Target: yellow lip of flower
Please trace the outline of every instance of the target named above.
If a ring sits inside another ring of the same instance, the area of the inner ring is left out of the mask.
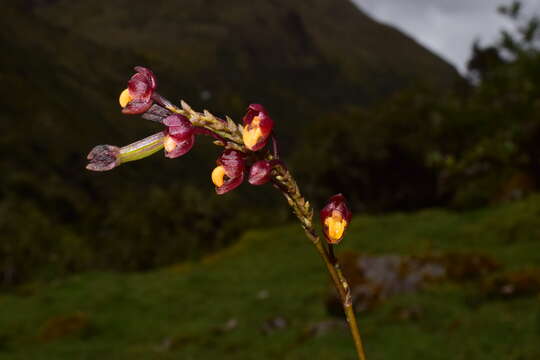
[[[167,135],[164,139],[164,147],[165,151],[170,152],[171,152],[176,148],[177,144],[176,142],[171,136]]]
[[[212,172],[211,177],[212,181],[217,187],[221,187],[224,183],[224,179],[226,175],[226,172],[224,167],[220,165],[215,168]]]
[[[260,128],[260,117],[256,115],[251,123],[245,126],[243,132],[243,141],[247,148],[251,149],[258,143],[260,138],[263,136],[262,132]]]
[[[119,102],[122,108],[125,108],[129,102],[133,100],[133,99],[130,94],[128,87],[121,92],[121,93],[119,97]]]
[[[338,211],[334,210],[331,216],[325,219],[324,223],[327,228],[327,235],[331,243],[337,243],[342,237],[344,232],[347,225],[347,222],[341,215]]]

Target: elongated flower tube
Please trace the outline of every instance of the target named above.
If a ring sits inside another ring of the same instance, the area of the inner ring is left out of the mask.
[[[234,189],[242,183],[244,179],[245,161],[244,154],[235,150],[225,150],[216,162],[217,166],[212,172],[211,177],[212,181],[216,187],[215,189],[217,194],[221,195]]]
[[[89,162],[86,168],[93,171],[107,171],[127,162],[141,159],[149,156],[164,148],[166,158],[176,158],[185,154],[194,147],[196,133],[207,134],[208,130],[195,128],[191,123],[184,115],[174,114],[163,118],[161,121],[167,128],[163,131],[129,145],[121,148],[111,145],[99,145],[93,148],[87,157]]]
[[[263,148],[266,144],[271,133],[274,123],[263,106],[259,104],[250,104],[246,114],[243,118],[243,141],[245,146],[252,151],[257,151]]]
[[[163,124],[168,127],[166,133],[164,140],[165,156],[169,158],[176,158],[185,154],[193,148],[195,141],[195,128],[185,116],[177,114],[174,114],[167,117],[163,120]]]
[[[272,163],[266,160],[262,160],[254,163],[251,167],[249,171],[248,182],[253,185],[261,185],[265,184],[271,180]]]
[[[133,75],[128,82],[128,87],[120,93],[119,102],[122,108],[122,112],[126,114],[141,114],[147,111],[153,104],[152,96],[157,86],[155,77],[151,70],[140,66],[135,67],[136,74]]]
[[[327,240],[331,244],[336,244],[340,242],[347,227],[350,223],[352,215],[346,203],[345,197],[341,194],[336,194],[330,198],[325,207],[321,210],[320,215],[323,227],[323,231]]]
[[[93,148],[88,155],[87,158],[89,162],[86,168],[92,171],[108,171],[124,163],[145,158],[164,148],[164,142],[165,132],[160,132],[146,138],[121,148],[111,145],[99,145]]]

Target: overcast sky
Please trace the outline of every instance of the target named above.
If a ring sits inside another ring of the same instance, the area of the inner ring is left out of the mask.
[[[496,12],[496,8],[501,4],[509,4],[511,0],[352,0],[363,10],[379,21],[393,25],[414,38],[419,42],[455,65],[460,71],[464,71],[470,52],[472,42],[477,38],[483,43],[488,43],[496,38],[500,29],[504,27],[511,28],[510,22]],[[540,14],[540,0],[524,0],[524,14],[535,12]]]

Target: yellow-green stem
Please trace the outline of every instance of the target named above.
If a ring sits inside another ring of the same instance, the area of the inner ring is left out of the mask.
[[[164,146],[163,142],[164,138],[164,132],[160,132],[146,138],[136,142],[123,147],[120,150],[119,160],[120,164],[131,161],[139,160],[143,158],[147,157],[153,154],[162,149]]]
[[[316,248],[322,258],[339,295],[353,339],[359,360],[366,360],[365,352],[354,312],[350,287],[339,266],[337,259],[329,252],[316,234],[313,224],[313,210],[310,205],[302,196],[295,180],[287,169],[281,164],[276,164],[273,173],[273,181],[275,186],[279,188],[287,200],[290,206],[301,223],[307,236]],[[247,152],[242,139],[242,128],[230,119],[220,120],[207,111],[200,113],[195,111],[186,103],[182,100],[180,108],[163,99],[161,99],[165,107],[170,111],[186,116],[196,126],[202,126],[214,132],[225,139],[226,143],[218,141],[218,145],[244,152]],[[126,151],[124,161],[136,160],[158,150],[153,146],[160,146],[158,133],[156,139],[144,139],[148,144],[140,143],[141,152]],[[266,154],[267,160],[274,160],[271,154]],[[163,142],[161,138],[161,148]],[[129,158],[126,153],[130,153]]]
[[[312,223],[313,215],[313,211],[309,203],[302,196],[296,182],[288,170],[283,165],[279,165],[275,168],[274,175],[274,184],[281,190],[303,227],[307,236],[316,248],[324,262],[328,272],[341,300],[344,311],[355,346],[357,354],[359,360],[366,360],[363,344],[354,312],[351,291],[348,283],[340,268],[339,264],[336,258],[330,254],[317,235]]]

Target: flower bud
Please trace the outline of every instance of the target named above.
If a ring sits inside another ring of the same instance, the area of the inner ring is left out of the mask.
[[[134,68],[137,73],[135,73],[128,82],[128,87],[120,93],[119,102],[123,109],[122,112],[126,114],[140,114],[145,112],[150,108],[153,103],[152,96],[157,86],[155,77],[149,69],[138,66]]]
[[[342,194],[338,194],[331,197],[325,207],[321,210],[320,215],[324,233],[327,240],[330,244],[336,244],[340,242],[343,237],[345,231],[351,220],[352,214],[347,206],[345,198]]]
[[[96,145],[90,152],[87,157],[89,161],[88,166],[87,164],[86,169],[93,171],[106,171],[111,170],[119,165],[120,165],[120,150],[117,146],[109,145]]]
[[[213,170],[211,175],[212,181],[216,187],[216,193],[220,195],[232,190],[239,186],[243,181],[244,177],[245,161],[244,156],[242,153],[235,150],[225,150],[216,162],[218,166]]]
[[[260,150],[265,146],[273,128],[273,121],[269,116],[267,112],[263,106],[259,104],[251,104],[248,108],[247,112],[243,119],[243,138],[244,144],[249,150],[256,151]]]
[[[248,178],[248,182],[253,185],[261,185],[265,184],[270,180],[271,176],[272,166],[270,162],[265,160],[255,162],[250,169]]]

